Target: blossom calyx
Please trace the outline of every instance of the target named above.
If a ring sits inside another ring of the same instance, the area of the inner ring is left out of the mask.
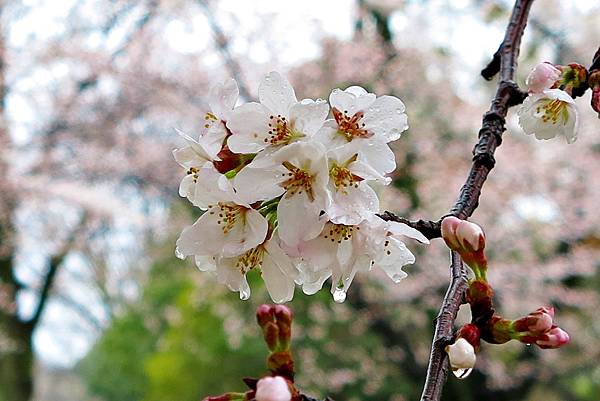
[[[561,75],[561,71],[553,65],[547,62],[543,62],[535,66],[526,79],[526,84],[530,93],[540,93],[547,89],[553,88]]]
[[[217,396],[210,396],[206,397],[201,401],[244,401],[249,400],[246,393],[237,393],[229,392],[231,393],[227,393]]]
[[[463,338],[469,342],[475,349],[478,349],[480,345],[480,334],[481,336],[480,330],[475,324],[469,323],[461,327],[457,334],[457,338]]]
[[[258,381],[256,388],[255,401],[291,401],[292,397],[292,394],[289,388],[288,382],[282,376],[277,376],[273,377],[264,377]]]
[[[565,66],[561,67],[560,88],[575,98],[583,95],[588,88],[587,78],[588,80],[588,70],[583,66],[576,63],[572,63]]]
[[[448,355],[450,364],[453,370],[464,369],[471,369],[474,367],[476,360],[475,350],[473,346],[464,338],[458,338],[454,344],[448,345],[445,349]]]

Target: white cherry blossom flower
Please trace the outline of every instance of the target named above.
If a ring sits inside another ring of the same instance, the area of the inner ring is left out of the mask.
[[[252,270],[259,271],[265,283],[267,289],[273,301],[277,303],[288,302],[293,298],[295,283],[298,273],[288,255],[281,249],[276,231],[270,239],[243,253],[232,257],[223,257],[195,256],[195,262],[199,269],[215,273],[219,282],[225,285],[232,291],[239,292],[241,299],[245,300],[250,297],[251,291],[245,275]]]
[[[298,142],[284,147],[275,153],[256,158],[239,172],[234,179],[234,186],[240,195],[250,202],[269,200],[282,196],[277,205],[278,232],[281,238],[287,245],[293,246],[299,242],[311,239],[319,235],[324,223],[321,218],[322,211],[327,209],[329,198],[327,191],[328,172],[324,146],[315,142]]]
[[[573,143],[577,139],[578,121],[578,112],[573,98],[563,91],[559,89],[548,89],[538,94],[532,94],[526,98],[518,113],[520,125],[526,134],[533,135],[538,139],[545,140],[561,135],[565,137],[568,143]]]
[[[214,85],[210,88],[207,101],[210,109],[204,116],[204,131],[200,136],[199,141],[214,160],[219,152],[228,134],[226,123],[230,116],[239,96],[239,90],[236,80],[229,79],[225,81]]]
[[[287,250],[298,259],[296,264],[301,273],[297,281],[303,286],[303,291],[308,294],[314,293],[320,289],[323,283],[328,277],[332,277],[332,291],[335,301],[342,302],[345,298],[346,293],[356,273],[360,271],[368,271],[374,268],[380,268],[396,283],[401,281],[406,275],[401,266],[414,263],[414,257],[401,240],[401,236],[407,236],[428,244],[427,239],[418,231],[400,223],[384,221],[375,215],[371,218],[358,225],[344,225],[328,222],[319,236],[312,240],[301,243],[296,250]]]
[[[321,127],[327,117],[329,109],[327,102],[320,100],[315,101],[308,99],[298,102],[294,91],[289,82],[276,72],[271,72],[262,81],[259,87],[259,97],[260,103],[251,102],[236,108],[227,123],[228,128],[234,133],[228,138],[228,145],[233,153],[257,153],[264,149],[276,149],[302,139],[312,137]]]
[[[268,229],[268,222],[258,211],[252,208],[235,193],[231,184],[227,179],[223,180],[219,179],[221,187],[214,188],[206,194],[206,198],[215,201],[201,217],[191,226],[184,229],[176,244],[176,251],[179,256],[187,256],[194,255],[234,257],[242,254],[259,245],[265,240]]]
[[[387,184],[392,180],[380,174],[368,164],[359,159],[359,147],[353,142],[329,151],[327,155],[329,162],[329,173],[330,177],[328,186],[332,197],[332,201],[327,211],[330,221],[337,224],[353,225],[358,224],[379,211],[379,200],[374,190],[369,186],[368,181],[377,181]]]

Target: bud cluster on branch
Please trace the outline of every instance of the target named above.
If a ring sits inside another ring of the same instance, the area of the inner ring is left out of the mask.
[[[481,340],[493,344],[503,344],[513,339],[528,344],[534,344],[543,349],[561,347],[569,342],[569,335],[554,323],[554,307],[541,307],[525,316],[514,320],[505,319],[495,311],[493,302],[494,290],[487,280],[487,261],[484,251],[486,243],[486,238],[482,229],[476,224],[451,216],[444,219],[441,225],[442,236],[449,248],[459,253],[462,259],[473,271],[474,278],[470,280],[466,294],[466,302],[470,305],[472,318],[471,323],[464,325],[457,333],[454,343],[446,347],[451,367],[459,378],[466,377],[475,364],[476,358],[475,354],[479,349]]]

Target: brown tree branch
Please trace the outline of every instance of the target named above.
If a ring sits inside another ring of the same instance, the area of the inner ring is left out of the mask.
[[[440,399],[443,387],[447,377],[449,365],[447,356],[444,348],[453,340],[453,327],[459,308],[462,303],[465,292],[467,288],[467,272],[461,259],[457,252],[451,251],[451,282],[446,293],[436,320],[436,324],[429,361],[424,389],[421,397],[421,401],[436,401]]]
[[[489,110],[484,116],[478,142],[473,149],[473,162],[470,172],[450,213],[462,219],[469,218],[478,206],[482,188],[489,173],[495,164],[494,152],[502,141],[502,135],[505,129],[505,119],[509,107],[520,103],[527,97],[519,89],[514,80],[522,35],[526,26],[530,8],[534,0],[516,0],[504,39],[499,49],[500,64],[498,69],[499,79],[496,93]],[[444,348],[452,339],[453,324],[459,307],[462,302],[467,285],[466,273],[462,261],[456,252],[452,252],[452,278],[437,319],[426,378],[421,401],[438,401],[441,397],[443,386],[447,376],[448,362]],[[491,75],[495,67],[488,71]]]

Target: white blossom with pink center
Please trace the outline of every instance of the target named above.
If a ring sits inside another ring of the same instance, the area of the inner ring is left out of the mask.
[[[325,144],[328,149],[339,146],[343,146],[351,142],[359,143],[359,156],[381,174],[387,174],[394,170],[396,166],[394,154],[386,143],[399,139],[402,132],[408,128],[408,122],[404,103],[398,98],[391,96],[376,97],[374,93],[369,93],[361,87],[353,86],[343,91],[339,89],[334,89],[329,96],[334,119],[327,121],[317,135],[318,140]]]
[[[309,139],[321,128],[327,117],[329,110],[327,102],[320,100],[315,101],[307,99],[298,102],[294,91],[289,82],[276,72],[271,72],[261,82],[259,88],[259,97],[260,103],[253,102],[245,104],[235,109],[227,123],[228,128],[232,131],[232,135],[228,138],[228,146],[234,153],[256,153],[266,149],[278,149],[296,141]]]
[[[325,149],[319,142],[298,142],[284,147],[277,152],[260,157],[260,155],[238,173],[234,180],[234,186],[239,193],[251,202],[271,200],[280,197],[277,206],[277,218],[279,234],[282,240],[289,246],[294,246],[300,242],[315,238],[320,232],[325,222],[321,217],[323,211],[327,209],[329,201],[329,195],[327,191],[328,173]]]

